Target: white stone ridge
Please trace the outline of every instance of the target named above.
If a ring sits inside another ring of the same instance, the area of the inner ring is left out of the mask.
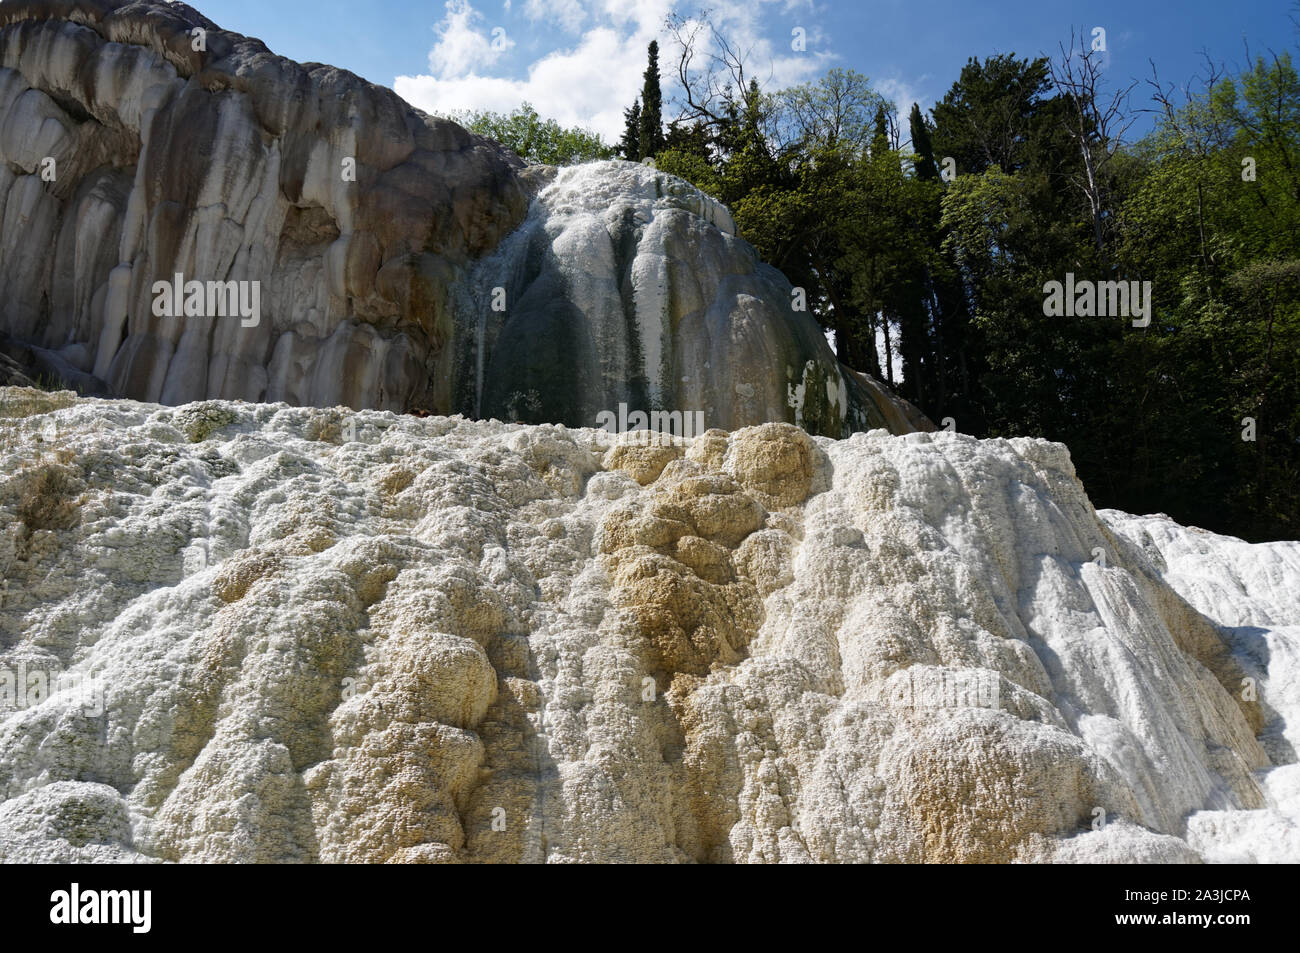
[[[650,445],[592,429],[217,401],[175,407],[0,387],[0,569],[0,861],[579,862],[1099,862],[1298,861],[1295,660],[1300,543],[1253,546],[1153,518],[1094,511],[1061,444],[1028,439],[982,441],[955,433],[861,433],[837,442],[778,423]],[[51,697],[5,702],[3,674],[20,668],[80,679]]]
[[[1277,767],[1262,770],[1258,776],[1268,804],[1264,809],[1247,812],[1205,811],[1189,818],[1189,841],[1208,859],[1226,862],[1295,862],[1300,855],[1300,771],[1295,753],[1300,746],[1300,543],[1292,541],[1253,544],[1193,527],[1183,527],[1164,515],[1137,517],[1110,509],[1098,513],[1114,531],[1137,546],[1151,559],[1166,582],[1196,609],[1214,621],[1249,683],[1237,691],[1252,690],[1265,720],[1258,739]]]

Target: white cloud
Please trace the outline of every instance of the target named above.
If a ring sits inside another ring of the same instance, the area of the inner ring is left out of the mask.
[[[532,21],[551,21],[559,24],[570,32],[576,32],[586,18],[586,12],[580,0],[526,0],[524,7],[525,16]]]
[[[465,0],[447,0],[445,16],[435,29],[438,39],[429,55],[429,68],[434,75],[444,79],[467,75],[477,66],[493,63],[507,50],[515,45],[502,28],[495,28],[491,33],[476,28],[476,23],[484,18]]]
[[[624,122],[622,111],[639,93],[646,45],[637,38],[619,37],[615,31],[604,27],[587,31],[574,49],[553,52],[530,65],[525,79],[486,76],[473,72],[449,78],[435,76],[397,77],[393,88],[406,100],[427,111],[444,114],[461,109],[509,112],[527,100],[544,116],[567,126],[584,126],[601,134],[608,143],[620,138]],[[633,64],[632,68],[620,68],[614,64]]]
[[[921,76],[915,83],[899,78],[872,79],[873,85],[884,96],[894,102],[902,122],[905,124],[913,103],[919,104],[923,115],[934,105],[934,98],[920,91],[920,85],[927,80],[929,76]]]
[[[593,14],[617,26],[631,25],[638,33],[653,37],[662,30],[667,15],[672,11],[674,4],[670,2],[656,2],[656,0],[591,0],[590,4]]]
[[[676,54],[663,28],[675,0],[526,0],[522,12],[530,21],[578,34],[570,46],[554,49],[512,75],[499,75],[489,67],[499,66],[503,49],[492,49],[489,31],[479,22],[483,19],[466,0],[449,0],[446,14],[436,28],[439,39],[431,53],[429,75],[396,77],[393,87],[399,95],[426,111],[445,114],[457,110],[510,111],[527,100],[545,117],[594,130],[612,144],[620,139],[624,123],[623,111],[640,93],[648,41],[659,38],[665,98],[672,97]],[[748,71],[766,87],[775,88],[810,79],[824,71],[834,58],[821,43],[809,43],[808,53],[789,49],[789,29],[803,24],[811,38],[820,36],[807,11],[793,12],[787,0],[720,0],[710,5],[712,20],[737,48],[749,51]],[[666,101],[665,120],[675,114]]]

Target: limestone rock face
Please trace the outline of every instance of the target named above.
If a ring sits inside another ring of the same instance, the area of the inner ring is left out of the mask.
[[[447,400],[448,376],[437,361],[453,331],[449,292],[469,261],[492,248],[521,221],[530,200],[515,156],[456,125],[421,114],[390,92],[330,66],[301,65],[271,54],[260,42],[223,31],[185,4],[80,0],[73,2],[5,2],[0,16],[0,331],[47,349],[73,367],[102,380],[113,393],[172,404],[208,397],[399,408]],[[257,281],[261,322],[247,327],[241,317],[156,316],[153,285],[181,273],[186,281]]]
[[[654,446],[599,430],[217,401],[174,407],[5,388],[0,401],[0,860],[377,861],[393,862],[1160,861],[1300,858],[1284,827],[1295,814],[1296,637],[1300,545],[1251,546],[1151,518],[1093,511],[1061,444],[876,430],[836,442],[779,422]]]
[[[259,41],[224,31],[185,4],[148,0],[9,0],[0,7],[0,329],[30,349],[43,370],[83,392],[175,404],[210,398],[437,412],[586,426],[625,403],[634,411],[702,412],[707,428],[785,421],[833,436],[871,427],[934,429],[923,417],[839,366],[810,315],[793,309],[790,284],[737,237],[727,210],[680,180],[625,162],[561,170],[525,166],[514,154],[345,71],[276,57]],[[159,314],[157,284],[179,276],[184,304],[187,282],[202,282],[194,313]],[[218,282],[246,293],[247,316],[208,288]]]

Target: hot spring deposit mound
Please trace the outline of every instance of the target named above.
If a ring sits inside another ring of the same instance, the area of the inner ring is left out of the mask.
[[[1149,517],[1093,510],[1060,443],[876,430],[833,441],[780,422],[655,442],[593,429],[213,400],[175,407],[0,388],[0,861],[558,862],[1299,861],[1300,543],[1252,545]]]

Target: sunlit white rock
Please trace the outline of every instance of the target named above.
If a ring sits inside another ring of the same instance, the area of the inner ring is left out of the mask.
[[[951,433],[810,440],[784,424],[702,435],[683,445],[640,444],[596,430],[218,402],[171,407],[0,389],[0,666],[41,665],[83,675],[104,690],[102,716],[66,694],[0,716],[0,854],[5,859],[612,861],[1084,861],[1295,860],[1294,682],[1284,653],[1295,624],[1296,543],[1251,546],[1154,519],[1093,512],[1062,445],[1031,439],[981,441]],[[1240,696],[1241,679],[1256,678],[1264,707]],[[1264,643],[1239,638],[1243,625],[1268,630]],[[48,506],[29,502],[40,478]]]

